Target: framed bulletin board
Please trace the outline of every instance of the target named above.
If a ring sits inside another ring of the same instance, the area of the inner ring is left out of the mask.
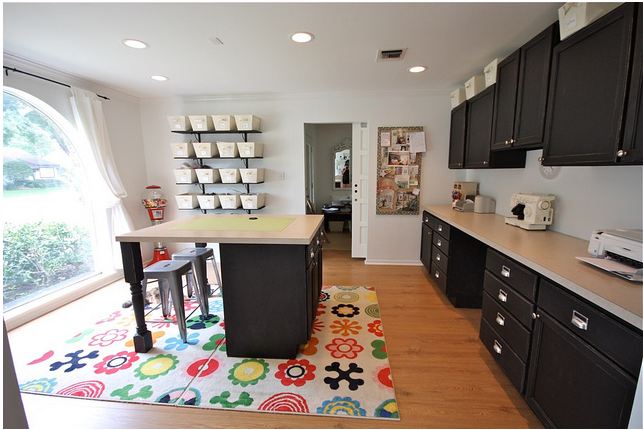
[[[426,151],[423,127],[378,127],[378,146],[376,214],[381,215],[417,215],[419,211],[421,167],[422,153]]]

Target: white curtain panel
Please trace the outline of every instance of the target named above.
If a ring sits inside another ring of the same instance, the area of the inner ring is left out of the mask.
[[[131,219],[123,204],[122,199],[128,196],[120,177],[114,159],[103,111],[102,101],[93,92],[71,87],[72,96],[70,99],[78,131],[86,140],[88,144],[87,156],[82,158],[90,161],[86,167],[88,172],[97,172],[98,174],[89,175],[91,184],[94,208],[95,224],[97,228],[96,264],[105,272],[109,272],[121,267],[120,249],[114,239],[115,235],[130,231],[132,227]]]

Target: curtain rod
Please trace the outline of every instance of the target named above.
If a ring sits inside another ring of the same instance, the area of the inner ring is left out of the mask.
[[[5,75],[8,76],[8,72],[10,71],[23,74],[43,80],[63,86],[71,88],[71,85],[67,84],[57,81],[41,76],[10,67],[2,66],[5,71]],[[105,100],[111,100],[107,97],[96,93],[96,96]]]

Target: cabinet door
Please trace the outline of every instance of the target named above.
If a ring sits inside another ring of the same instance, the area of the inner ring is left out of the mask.
[[[514,126],[514,121],[519,74],[520,51],[518,50],[498,64],[497,71],[497,80],[496,84],[493,126],[493,134],[491,148],[493,150],[510,148],[513,142]]]
[[[314,296],[316,288],[317,270],[317,262],[314,258],[307,268],[306,285],[306,304],[305,302],[306,315],[307,339],[309,339],[312,333],[312,323],[315,317],[315,310],[313,306],[314,300]]]
[[[421,249],[421,253],[420,258],[422,262],[426,269],[430,271],[431,259],[432,238],[433,234],[431,229],[427,225],[423,223],[422,226]]]
[[[626,3],[558,44],[553,50],[551,86],[549,92],[543,159],[544,165],[585,165],[614,163],[621,143],[622,129],[632,41],[634,4]]]
[[[620,158],[622,163],[643,164],[643,7],[639,6],[636,30],[635,44],[630,87],[628,98],[627,115],[623,146],[624,155]]]
[[[489,167],[491,138],[493,114],[494,97],[495,85],[492,85],[471,99],[469,101],[467,112],[466,140],[465,149],[466,154],[465,165],[466,168],[484,168]]]
[[[627,427],[637,382],[615,365],[603,355],[562,326],[546,313],[539,309],[530,359],[526,397],[527,402],[547,427],[568,428],[622,428]]]
[[[559,38],[558,23],[551,26],[524,45],[520,51],[520,69],[517,93],[517,100],[514,126],[513,147],[532,149],[543,147],[545,120],[550,74],[551,59],[553,46]]]
[[[454,169],[464,168],[466,122],[467,106],[467,102],[465,101],[451,111],[450,137],[449,156],[449,168]]]

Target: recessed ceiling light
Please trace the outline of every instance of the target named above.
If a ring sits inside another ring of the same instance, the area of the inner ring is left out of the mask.
[[[150,78],[156,81],[167,81],[168,79],[167,77],[160,75],[154,75]]]
[[[138,49],[142,49],[147,48],[148,45],[146,43],[139,40],[133,39],[125,39],[121,42],[125,45],[131,48]]]
[[[424,66],[414,66],[410,68],[409,67],[409,72],[414,73],[420,73],[426,70],[426,67]]]
[[[307,43],[313,40],[314,36],[312,33],[304,32],[298,32],[291,35],[291,39],[295,42],[300,43]]]

